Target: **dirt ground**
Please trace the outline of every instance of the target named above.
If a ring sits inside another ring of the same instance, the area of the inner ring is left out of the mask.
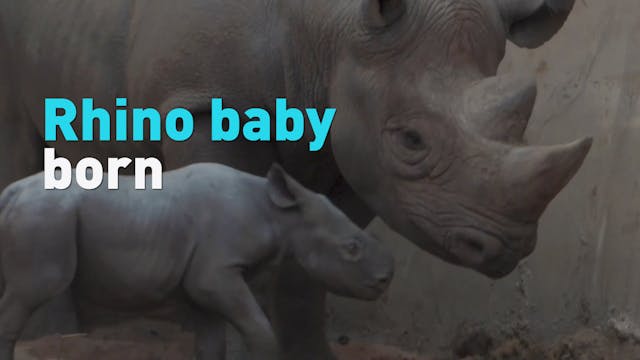
[[[619,323],[596,329],[583,329],[573,334],[560,338],[548,344],[535,343],[522,337],[498,340],[481,331],[469,331],[453,340],[450,348],[437,355],[431,356],[414,354],[390,346],[352,342],[345,337],[333,345],[339,360],[640,360],[640,338]],[[192,335],[176,327],[159,323],[139,322],[123,327],[105,328],[90,334],[81,334],[62,336],[52,336],[32,341],[19,343],[16,352],[16,360],[124,360],[128,359],[143,360],[192,360]]]
[[[61,336],[50,336],[33,341],[19,342],[16,351],[16,360],[147,360],[192,360],[192,354],[193,334],[183,331],[177,326],[164,323],[148,321],[137,321],[123,326],[103,328],[89,334],[77,334]],[[344,339],[340,339],[341,344],[337,341],[333,346],[339,360],[431,360],[430,358],[422,357],[389,346],[352,343],[346,344]]]
[[[191,336],[184,336],[179,339],[170,340],[154,339],[149,338],[144,341],[120,340],[112,340],[78,335],[70,337],[50,337],[31,342],[19,344],[16,354],[16,360],[128,360],[192,360]],[[341,345],[335,344],[334,348],[339,360],[432,360],[427,357],[422,357],[387,346],[377,345],[372,346],[359,344]]]
[[[475,352],[465,353],[464,348],[453,349],[454,355],[441,359],[490,360],[636,360],[640,359],[640,343],[634,340],[624,338],[619,334],[599,329],[583,329],[573,334],[559,338],[549,344],[541,344],[521,338],[508,339],[495,346],[491,343],[487,346],[474,347]]]

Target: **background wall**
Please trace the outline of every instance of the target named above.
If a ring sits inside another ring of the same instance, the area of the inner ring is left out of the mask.
[[[587,135],[595,136],[595,145],[578,175],[550,206],[541,221],[537,251],[510,276],[498,281],[491,281],[473,272],[448,265],[419,250],[378,223],[372,227],[392,244],[397,262],[397,271],[391,291],[376,305],[332,298],[330,310],[332,333],[379,338],[416,350],[434,350],[448,343],[461,323],[480,324],[494,331],[527,333],[542,340],[586,325],[597,325],[622,316],[640,324],[640,190],[638,182],[640,170],[640,3],[636,0],[577,0],[576,6],[566,25],[554,39],[543,47],[532,51],[510,47],[499,72],[535,72],[539,82],[538,101],[526,139],[535,144],[561,143]],[[370,327],[371,331],[361,330],[363,323]]]

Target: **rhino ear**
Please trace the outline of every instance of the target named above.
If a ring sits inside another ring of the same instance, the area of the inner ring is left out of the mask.
[[[279,164],[273,164],[267,175],[268,189],[268,194],[271,201],[277,206],[284,209],[295,207],[299,204],[300,198],[300,188],[303,187],[292,178],[286,172]]]
[[[507,27],[507,35],[510,41],[519,47],[532,48],[539,47],[547,41],[563,26],[573,7],[575,0],[497,0],[499,9]]]
[[[406,7],[405,0],[364,0],[364,13],[368,26],[375,28],[383,28],[391,25],[397,21],[405,12]]]

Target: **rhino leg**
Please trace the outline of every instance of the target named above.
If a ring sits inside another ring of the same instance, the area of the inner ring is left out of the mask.
[[[224,319],[218,316],[204,313],[200,313],[196,319],[195,338],[195,360],[223,360],[226,356],[226,325]]]
[[[325,332],[325,305],[326,291],[318,284],[311,280],[297,264],[291,263],[284,264],[278,279],[272,316],[276,329],[283,354],[283,359],[290,360],[298,359],[313,360],[323,360],[334,359],[328,344]]]
[[[213,316],[220,315],[227,319],[241,333],[249,352],[248,360],[280,360],[278,345],[270,323],[253,295],[239,269],[222,269],[206,264],[206,260],[196,256],[185,277],[184,287],[191,300],[201,308]],[[214,359],[212,356],[205,359]]]
[[[5,346],[16,341],[25,329],[25,325],[32,313],[63,292],[68,290],[75,276],[77,260],[75,205],[61,203],[58,198],[47,198],[52,199],[49,204],[44,205],[38,201],[17,201],[3,211],[15,211],[16,216],[12,216],[8,227],[0,228],[2,261],[0,265],[5,289],[0,300],[0,338]]]
[[[24,330],[27,322],[34,311],[47,301],[53,298],[61,291],[69,287],[73,278],[74,272],[58,262],[49,264],[38,257],[35,251],[26,250],[29,254],[8,254],[18,263],[30,265],[28,266],[6,266],[2,269],[12,274],[8,279],[5,290],[0,301],[0,360],[13,360],[14,345]],[[30,257],[39,259],[37,264],[24,261]],[[72,264],[76,260],[60,259],[60,262],[67,260]]]
[[[278,282],[276,297],[274,304],[274,320],[285,358],[289,360],[303,359],[318,360],[334,359],[326,337],[325,321],[326,305],[326,291],[307,276],[304,271],[295,263],[285,264]],[[350,217],[352,221],[364,229],[375,216],[356,195],[346,183],[341,183],[334,187],[329,195],[330,200]]]
[[[0,301],[0,360],[13,360],[14,349],[15,343],[19,337],[28,319],[31,314],[32,310],[23,300],[13,294],[7,290]]]
[[[13,341],[6,340],[0,339],[0,360],[13,360],[14,350],[15,346],[15,342]]]
[[[9,289],[0,300],[0,360],[13,360],[14,348],[16,342],[24,331],[28,321],[34,312],[43,303],[32,299],[28,299],[17,295]],[[49,296],[54,297],[53,293]]]

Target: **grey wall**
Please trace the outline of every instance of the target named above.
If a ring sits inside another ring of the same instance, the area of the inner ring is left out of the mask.
[[[393,244],[397,262],[397,273],[391,290],[383,300],[373,305],[333,298],[330,309],[332,334],[346,333],[357,336],[384,337],[391,342],[419,350],[432,350],[447,342],[458,325],[463,322],[480,323],[494,330],[530,332],[534,337],[544,338],[570,331],[586,323],[601,324],[611,318],[625,315],[640,323],[640,188],[638,183],[640,171],[640,4],[637,0],[578,0],[575,10],[560,34],[542,48],[534,50],[510,48],[500,72],[534,72],[539,80],[539,98],[527,136],[529,143],[546,144],[565,142],[586,135],[595,135],[594,148],[577,176],[550,206],[541,221],[537,251],[510,276],[498,281],[491,281],[471,272],[448,265],[422,252],[390,232],[384,225],[374,224],[373,228]]]

